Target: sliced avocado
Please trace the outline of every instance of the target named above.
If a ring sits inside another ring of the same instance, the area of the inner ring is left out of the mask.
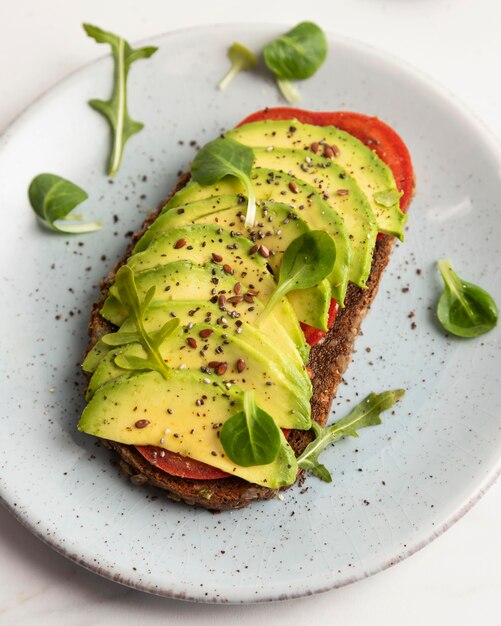
[[[143,251],[148,247],[152,240],[156,238],[160,232],[164,232],[170,228],[181,226],[200,221],[189,218],[185,213],[185,208],[182,207],[169,214],[169,219],[165,220],[166,216],[162,214],[155,219],[150,225],[146,231],[135,245],[133,251],[135,253]],[[215,212],[239,205],[245,210],[245,200],[244,196],[230,195],[224,196],[215,196],[205,199],[203,203],[199,208],[198,217],[206,214],[211,215]],[[238,225],[234,224],[235,228]]]
[[[206,324],[197,324],[190,328],[181,326],[177,332],[166,339],[159,348],[162,357],[169,367],[180,369],[199,370],[207,374],[216,373],[218,382],[228,389],[234,385],[254,391],[258,405],[264,407],[281,428],[291,428],[308,429],[311,425],[311,408],[309,400],[311,393],[311,384],[308,377],[291,368],[286,373],[271,357],[274,355],[264,353],[259,350],[259,344],[253,345],[240,339],[239,335],[231,336],[219,327]],[[146,354],[140,343],[133,343],[112,350],[103,358],[92,376],[88,389],[88,399],[103,385],[113,379],[130,373],[116,365],[115,358],[118,354],[123,354],[146,358]],[[210,331],[210,335],[202,339],[199,334],[204,331]],[[188,346],[187,339],[194,342],[192,347]],[[221,368],[219,373],[214,363],[218,363]],[[239,362],[244,365],[244,369],[237,366]]]
[[[223,229],[219,224],[210,223],[194,224],[176,227],[157,234],[144,251],[133,254],[126,263],[136,272],[146,270],[160,265],[182,260],[189,260],[202,264],[210,261],[216,256],[220,265],[231,268],[242,285],[259,293],[260,299],[266,303],[275,287],[275,281],[267,266],[268,260],[256,253],[250,254],[255,242],[242,236],[240,231]],[[292,300],[294,304],[293,308],[299,321],[326,331],[331,295],[330,285],[327,281],[320,288],[314,287],[302,291],[299,298],[296,293]],[[280,251],[280,256],[273,247],[269,256],[278,275],[278,267],[285,248],[296,237],[292,237]]]
[[[266,259],[258,254],[250,254],[253,242],[241,236],[232,236],[230,232],[212,224],[195,224],[170,229],[158,235],[143,252],[136,253],[129,257],[127,264],[135,273],[177,261],[189,261],[202,265],[211,262],[233,276],[242,286],[259,293],[262,299],[267,301],[275,286],[273,275],[268,271]],[[217,255],[217,261],[213,259],[213,255]]]
[[[348,280],[364,288],[371,269],[372,257],[378,231],[374,215],[366,197],[357,185],[356,181],[330,159],[302,150],[292,150],[285,148],[278,148],[271,151],[264,148],[254,148],[255,166],[283,171],[312,185],[341,217],[352,244],[352,255]]]
[[[287,375],[294,376],[298,374],[307,378],[305,366],[298,352],[283,328],[273,316],[266,317],[257,329],[257,319],[260,309],[256,308],[251,311],[243,309],[239,318],[235,319],[228,315],[234,309],[231,305],[223,310],[216,304],[200,301],[172,301],[151,304],[144,317],[143,322],[146,332],[151,333],[160,329],[168,319],[174,316],[179,320],[181,325],[191,327],[196,324],[210,324],[214,326],[220,326],[230,337],[234,336],[260,350],[263,354],[267,354],[273,362],[278,363]],[[130,333],[136,330],[133,323],[127,318],[115,336],[119,337],[121,333]],[[310,386],[309,379],[306,385]],[[294,374],[290,373],[293,368]]]
[[[333,157],[336,163],[355,179],[369,201],[380,232],[396,236],[403,240],[403,229],[407,216],[400,210],[399,201],[400,196],[391,170],[377,155],[373,150],[348,133],[331,126],[323,127],[301,123],[296,120],[274,121],[269,120],[247,124],[227,132],[226,136],[251,147],[261,147],[288,148],[310,150],[312,145],[321,154],[325,148],[331,148]],[[392,198],[393,202],[382,203],[381,198]]]
[[[143,300],[147,292],[151,287],[155,287],[154,302],[170,301],[175,300],[211,301],[218,302],[218,296],[235,292],[235,286],[238,281],[234,276],[225,273],[223,269],[216,264],[197,265],[191,262],[179,261],[141,272],[136,275],[136,284],[140,299]],[[282,326],[296,347],[304,361],[308,359],[309,349],[296,317],[287,300],[283,299],[274,309],[272,314]],[[112,285],[109,291],[109,295],[100,312],[103,317],[117,326],[121,325],[127,317],[127,312],[124,306],[120,303],[116,286]],[[241,309],[261,309],[263,305],[259,298],[254,298],[254,303],[242,303]],[[231,311],[228,315],[228,319],[238,319],[238,311]]]
[[[100,388],[84,410],[78,426],[80,431],[106,439],[130,445],[151,445],[163,448],[208,464],[253,483],[274,488],[292,484],[296,478],[297,463],[293,452],[282,433],[280,450],[275,460],[270,464],[247,467],[238,466],[226,457],[219,440],[219,431],[226,420],[243,408],[243,392],[236,385],[228,390],[216,378],[209,378],[209,384],[203,381],[208,377],[201,373],[185,370],[174,370],[168,381],[156,372],[141,373],[127,378],[119,378]]]
[[[254,191],[258,201],[266,201],[266,206],[269,210],[272,204],[285,204],[295,209],[292,219],[299,215],[311,229],[324,231],[331,235],[336,245],[336,261],[329,279],[332,289],[332,295],[343,307],[352,257],[351,243],[341,218],[326,201],[322,199],[313,187],[284,172],[257,167],[252,172],[252,178]],[[192,181],[174,195],[164,207],[160,216],[157,220],[160,229],[164,226],[164,214],[171,213],[170,219],[175,220],[175,215],[183,217],[189,204],[206,199],[211,203],[220,193],[223,198],[230,194],[242,196],[245,191],[244,186],[235,178],[228,177],[210,186],[201,186]]]
[[[183,326],[203,323],[223,326],[228,334],[237,336],[242,340],[259,347],[263,354],[269,354],[271,359],[279,363],[286,373],[291,367],[301,374],[305,375],[305,365],[297,350],[284,329],[277,321],[273,315],[266,317],[257,330],[256,323],[260,309],[256,308],[251,311],[247,308],[241,310],[240,318],[234,319],[228,315],[228,319],[223,317],[234,310],[231,304],[222,310],[218,305],[203,301],[169,301],[153,303],[149,308],[143,320],[146,332],[151,333],[160,329],[168,319],[175,316]],[[89,352],[85,362],[87,366],[86,372],[91,373],[95,370],[100,361],[112,348],[101,341]],[[127,318],[115,335],[119,337],[121,333],[132,333],[136,331],[134,324]],[[96,348],[94,356],[90,357]],[[225,324],[222,319],[227,319]],[[119,341],[116,345],[121,345]]]
[[[110,348],[99,339],[92,348],[87,354],[82,364],[82,368],[84,372],[88,373],[92,373],[94,371],[101,360],[109,351]]]

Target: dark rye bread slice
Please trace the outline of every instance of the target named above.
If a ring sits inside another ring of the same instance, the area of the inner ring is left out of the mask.
[[[345,307],[339,310],[333,327],[320,342],[311,349],[308,365],[313,386],[312,407],[312,418],[322,426],[326,423],[337,388],[350,362],[354,342],[359,332],[360,325],[376,294],[385,268],[389,260],[394,243],[394,237],[385,235],[378,238],[375,249],[370,276],[365,290],[350,284],[346,296]],[[231,477],[214,480],[204,480],[188,479],[170,475],[156,467],[139,454],[135,447],[107,440],[101,440],[104,446],[118,454],[121,470],[135,485],[150,485],[164,490],[170,499],[214,510],[240,509],[254,501],[271,499],[277,496],[279,490],[251,484],[237,477]],[[157,210],[147,218],[140,231],[136,233],[124,256],[101,283],[101,298],[93,305],[89,330],[91,343],[89,349],[95,344],[102,335],[118,330],[98,313],[120,266],[125,263],[135,243],[158,214]],[[296,455],[300,454],[312,439],[312,431],[291,430],[289,441]],[[183,174],[178,181],[170,197],[186,184],[190,174]]]

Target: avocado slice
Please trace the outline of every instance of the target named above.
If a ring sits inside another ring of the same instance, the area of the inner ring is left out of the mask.
[[[277,321],[273,315],[266,317],[257,330],[257,319],[260,309],[255,307],[255,310],[243,309],[239,318],[233,322],[233,318],[228,318],[225,330],[228,334],[238,336],[241,340],[249,343],[254,346],[258,346],[260,351],[282,367],[283,371],[289,375],[289,370],[294,369],[295,373],[307,377],[304,363],[299,353],[282,326]],[[177,300],[153,303],[148,309],[144,317],[143,322],[146,332],[151,333],[160,329],[169,318],[176,317],[183,326],[205,323],[216,324],[232,307],[225,312],[216,304],[204,301],[183,301]],[[100,339],[87,355],[82,368],[88,373],[93,373],[103,357],[113,348]],[[122,333],[132,333],[136,331],[134,324],[127,318],[116,334],[118,336]],[[308,379],[305,386],[310,384]]]
[[[209,377],[210,384],[205,383],[206,375],[188,370],[172,370],[168,381],[157,372],[142,373],[126,378],[118,378],[100,388],[85,408],[78,425],[80,431],[106,439],[130,445],[151,445],[163,448],[208,464],[253,483],[274,488],[293,484],[297,473],[297,463],[293,452],[282,433],[279,453],[273,462],[265,465],[240,467],[227,458],[219,440],[219,431],[226,420],[243,408],[243,391],[236,386],[227,389],[215,378]],[[149,422],[143,428],[136,426],[142,420]]]
[[[92,348],[87,354],[82,364],[82,368],[84,372],[88,373],[92,373],[96,368],[103,357],[109,352],[110,349],[101,339],[96,342]]]
[[[254,243],[244,237],[233,234],[213,224],[194,224],[170,229],[158,235],[143,252],[136,253],[129,257],[127,264],[135,273],[141,272],[162,265],[178,261],[191,261],[201,265],[213,262],[215,267],[229,268],[233,277],[245,287],[259,293],[266,301],[275,287],[273,275],[268,271],[266,259],[257,254],[249,254]],[[213,261],[213,255],[219,255],[220,260]]]
[[[145,270],[163,264],[180,260],[190,260],[202,264],[211,260],[215,254],[220,258],[219,264],[229,265],[242,285],[259,292],[260,299],[267,301],[275,287],[275,281],[267,266],[268,259],[263,258],[260,254],[249,254],[255,242],[240,236],[240,231],[222,229],[223,224],[217,219],[217,225],[213,223],[201,223],[170,228],[156,236],[144,251],[136,253],[130,257],[127,264],[136,272]],[[293,308],[299,321],[326,331],[331,295],[330,283],[324,282],[320,286],[295,292],[290,302],[294,302]],[[277,256],[276,248],[271,248],[270,265],[278,274],[279,262],[287,245],[297,236],[296,231]],[[237,218],[228,224],[239,225],[241,221]],[[180,242],[184,243],[181,247],[177,246]]]
[[[364,288],[371,269],[373,252],[378,231],[374,215],[367,199],[353,178],[331,160],[303,150],[293,150],[285,148],[277,148],[270,151],[264,148],[254,148],[255,165],[285,172],[312,185],[341,217],[352,244],[352,254],[348,280]]]
[[[332,274],[328,277],[332,290],[332,296],[343,306],[347,287],[352,255],[350,240],[342,219],[326,201],[322,199],[313,187],[284,172],[259,167],[252,170],[253,188],[258,201],[265,201],[268,208],[273,204],[285,204],[296,210],[295,215],[299,215],[311,229],[324,231],[332,236],[336,246],[336,259]],[[192,181],[174,195],[162,209],[162,213],[156,221],[159,229],[163,228],[164,215],[172,210],[178,215],[183,216],[187,205],[203,199],[213,202],[215,197],[225,197],[229,194],[235,194],[243,198],[245,208],[245,199],[242,195],[246,190],[236,178],[227,177],[211,186],[201,186]]]
[[[227,132],[226,136],[251,147],[261,147],[288,148],[310,150],[312,145],[322,153],[324,144],[328,147],[334,146],[336,151],[333,157],[336,163],[355,179],[368,200],[376,220],[379,232],[396,236],[403,241],[403,231],[407,216],[400,210],[399,199],[400,195],[393,175],[389,167],[379,158],[375,152],[352,135],[333,126],[322,127],[308,124],[303,124],[294,119],[279,121],[265,121],[246,124],[240,127]],[[381,201],[381,195],[394,199],[385,205]]]
[[[189,218],[185,213],[185,207],[180,207],[179,209],[170,213],[168,220],[163,214],[158,216],[150,225],[135,245],[133,251],[135,253],[144,251],[149,245],[159,234],[173,227],[182,226],[201,221]],[[204,215],[211,215],[221,210],[239,205],[242,210],[245,211],[245,199],[243,196],[231,195],[223,195],[219,196],[213,196],[204,200],[197,213],[197,217]],[[232,227],[236,227],[240,225],[236,222]]]
[[[151,287],[155,287],[154,302],[177,300],[209,301],[213,300],[217,301],[219,292],[235,293],[235,286],[238,281],[235,277],[228,274],[217,264],[198,265],[188,261],[178,261],[137,273],[136,278],[136,284],[140,299],[144,299],[147,292]],[[305,363],[308,359],[309,349],[296,317],[287,300],[283,299],[274,309],[272,314],[281,325],[296,347]],[[127,312],[119,300],[116,285],[111,285],[109,294],[100,312],[103,317],[117,326],[121,325],[127,317]],[[246,309],[262,309],[263,305],[258,298],[254,298],[254,304],[246,303]],[[238,319],[238,312],[230,311],[227,315],[228,320]]]
[[[236,334],[231,336],[218,326],[202,323],[190,327],[180,327],[177,332],[166,339],[159,348],[162,357],[170,368],[180,369],[199,370],[209,374],[216,369],[208,364],[215,362],[226,365],[217,378],[220,384],[229,389],[234,385],[254,391],[256,400],[259,406],[266,407],[266,411],[274,418],[279,427],[306,429],[311,428],[311,408],[309,400],[311,393],[311,384],[308,377],[291,368],[287,372],[275,363],[271,355],[260,351],[258,342],[254,345],[244,341]],[[119,353],[139,357],[147,357],[140,343],[132,343],[112,350],[103,358],[93,374],[88,387],[87,397],[89,400],[99,388],[111,380],[123,375],[127,376],[132,374],[115,364],[115,358]],[[196,348],[192,348],[187,345],[187,337],[196,341]],[[212,331],[209,336],[202,339],[199,332]],[[240,371],[237,364],[242,359],[246,368]]]

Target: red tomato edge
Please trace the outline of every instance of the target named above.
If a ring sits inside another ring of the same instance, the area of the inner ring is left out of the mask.
[[[378,118],[358,113],[344,111],[336,112],[313,112],[295,108],[284,107],[264,108],[252,114],[239,123],[237,127],[249,123],[267,120],[289,120],[296,119],[300,122],[320,126],[334,126],[354,136],[372,149],[392,170],[398,188],[403,194],[400,201],[402,212],[407,210],[414,191],[414,173],[409,152],[404,142],[392,128]],[[136,446],[137,451],[158,469],[179,477],[202,480],[219,479],[231,475],[212,466],[154,446]],[[325,331],[300,323],[308,344],[313,347],[326,335]],[[329,309],[328,328],[332,328],[339,308],[336,300],[332,298]],[[284,433],[287,438],[290,431],[284,429]],[[164,455],[160,456],[161,451]]]

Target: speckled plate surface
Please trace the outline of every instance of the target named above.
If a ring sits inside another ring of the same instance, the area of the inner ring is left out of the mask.
[[[332,409],[339,417],[368,392],[403,386],[407,396],[379,427],[365,430],[359,440],[344,440],[325,453],[325,464],[333,470],[334,482],[327,485],[312,477],[284,494],[284,499],[257,504],[246,510],[215,515],[165,501],[158,492],[130,486],[111,464],[108,453],[74,429],[82,406],[83,378],[79,370],[91,304],[97,297],[97,283],[123,253],[129,232],[137,229],[148,212],[157,205],[194,154],[194,148],[260,107],[281,104],[272,80],[260,73],[239,75],[224,94],[214,88],[226,69],[226,45],[237,39],[257,49],[279,31],[275,26],[223,26],[167,34],[150,40],[161,49],[151,60],[134,65],[130,78],[130,112],[147,126],[128,143],[120,173],[111,181],[103,174],[108,147],[106,123],[86,103],[90,97],[108,97],[112,64],[108,57],[73,74],[25,111],[0,139],[0,205],[4,212],[1,235],[1,271],[0,493],[5,505],[40,538],[71,559],[104,576],[153,593],[196,601],[253,602],[305,595],[350,583],[399,561],[429,542],[470,507],[497,475],[501,453],[500,329],[474,341],[448,339],[434,321],[433,309],[442,287],[434,265],[438,258],[449,256],[460,274],[485,287],[501,303],[500,206],[500,155],[488,133],[448,95],[408,68],[362,45],[332,37],[330,57],[315,77],[301,85],[302,107],[319,110],[354,110],[380,116],[401,134],[413,155],[418,184],[404,245],[397,246],[370,316],[364,322],[352,363]],[[54,171],[85,187],[91,198],[82,208],[87,217],[103,219],[107,227],[95,234],[72,238],[46,233],[35,221],[25,196],[30,179],[41,171]]]

